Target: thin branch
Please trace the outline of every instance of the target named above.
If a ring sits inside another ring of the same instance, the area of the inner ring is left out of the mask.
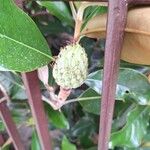
[[[12,138],[10,136],[4,144],[3,143],[2,149],[6,149],[4,148],[6,147],[12,143]]]
[[[0,99],[0,102],[2,102],[6,100],[8,101],[6,102],[10,102],[10,99],[7,92],[5,88],[1,83],[0,86],[0,90],[2,93],[4,97]]]
[[[64,105],[75,102],[83,101],[87,101],[99,99],[102,97],[100,96],[97,96],[93,97],[89,97],[79,98],[67,100],[64,104]]]
[[[85,101],[87,101],[99,99],[102,98],[100,96],[90,97],[79,98],[67,100],[68,101],[63,101],[58,99],[56,100],[51,100],[42,95],[42,100],[49,104],[54,110],[58,110],[59,109],[63,106],[74,102]]]
[[[39,16],[50,15],[50,13],[46,11],[39,11],[41,12],[37,12],[33,14],[31,14],[31,17],[35,17]]]
[[[76,20],[77,14],[76,10],[74,6],[74,3],[71,1],[69,1],[70,6],[74,20]]]

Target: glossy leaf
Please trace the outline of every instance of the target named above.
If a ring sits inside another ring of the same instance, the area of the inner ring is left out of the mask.
[[[129,101],[130,102],[124,101],[117,101],[115,104],[115,108],[114,117],[116,118],[122,115],[133,103]]]
[[[13,83],[16,83],[10,72],[0,72],[0,84],[4,87],[8,94],[10,94],[10,90],[13,85]]]
[[[102,14],[107,12],[107,7],[103,6],[92,6],[94,7],[90,7],[85,10],[85,15],[86,15],[84,19],[84,22],[82,26],[82,29],[84,29],[84,28],[90,19],[94,17],[99,14]]]
[[[116,94],[116,99],[121,100],[131,100],[138,103],[138,104],[143,105],[147,105],[149,104],[150,96],[150,84],[147,78],[141,73],[135,70],[131,69],[123,68],[125,69],[120,69],[118,82]],[[101,94],[102,88],[102,74],[103,76],[102,70],[101,70],[90,74],[85,82],[86,84],[92,88],[97,92],[100,94]]]
[[[147,133],[142,140],[142,145],[139,147],[143,150],[146,150],[146,147],[148,149],[149,148],[150,150],[150,125],[147,130]]]
[[[93,135],[96,134],[96,125],[97,125],[99,121],[96,122],[92,117],[87,117],[89,116],[85,117],[84,117],[79,120],[71,129],[71,136],[75,138],[81,143],[84,148],[92,147],[94,145],[93,140]]]
[[[90,88],[88,89],[84,92],[83,92],[79,98],[86,99],[83,101],[79,101],[84,110],[91,113],[99,115],[100,111],[100,95],[92,89]]]
[[[0,83],[5,89],[8,94],[11,98],[12,99],[27,99],[27,98],[23,84],[21,80],[21,77],[17,74],[15,74],[10,72],[2,71],[4,72],[0,72]]]
[[[41,149],[38,137],[36,131],[33,131],[32,136],[31,150],[41,150]]]
[[[73,20],[69,10],[66,4],[64,3],[66,2],[58,1],[43,1],[39,2],[38,0],[38,4],[39,4],[47,8],[50,13],[55,16],[63,22],[64,23],[65,21],[68,25],[73,26],[74,22],[73,24]]]
[[[127,118],[128,117],[127,114],[135,107],[135,103],[130,102],[116,101],[115,106],[115,108],[113,116],[112,128],[112,132],[115,132],[119,130],[126,124]]]
[[[79,136],[84,136],[82,135],[87,134],[91,132],[91,129],[93,131],[96,129],[92,128],[96,125],[95,124],[92,119],[87,117],[84,117],[81,119],[72,127],[71,132],[72,136],[76,137]]]
[[[149,127],[148,127],[146,135],[144,136],[142,140],[142,144],[138,147],[134,148],[124,147],[123,150],[149,150],[150,148],[150,134]]]
[[[61,148],[62,146],[62,150],[77,150],[75,145],[69,142],[69,141],[66,137],[65,135],[63,138]]]
[[[11,89],[11,95],[10,95],[12,100],[13,99],[23,100],[27,99],[27,95],[26,94],[25,89],[18,86],[13,86]]]
[[[148,118],[150,110],[148,106],[136,106],[134,109],[127,114],[127,122],[123,128],[116,132],[112,133],[111,137],[110,144],[111,147],[118,146],[134,147],[138,147],[141,144],[142,140],[142,139],[146,133],[147,126],[149,125],[149,121]]]
[[[45,108],[48,115],[48,117],[50,121],[55,127],[63,129],[64,128],[65,129],[69,129],[69,124],[63,113],[58,111],[53,110],[48,104],[45,104]]]
[[[30,17],[21,10],[14,4],[13,0],[0,0],[1,3],[0,8],[0,66],[9,70],[13,70],[21,72],[30,71],[42,66],[43,66],[49,63],[52,59],[50,50],[45,40],[37,27]]]

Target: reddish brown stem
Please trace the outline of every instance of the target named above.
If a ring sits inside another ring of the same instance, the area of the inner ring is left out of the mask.
[[[39,16],[50,15],[50,13],[45,11],[42,11],[38,12],[34,13],[36,14],[31,14],[31,17],[35,17]]]
[[[16,5],[22,9],[23,9],[23,0],[15,0]]]
[[[48,129],[48,124],[44,110],[43,104],[41,98],[39,83],[37,82],[39,82],[37,74],[37,71],[32,71],[34,72],[23,73],[22,76],[23,80],[26,90],[28,96],[29,102],[31,109],[32,114],[35,121],[37,131],[41,145],[42,150],[51,150],[52,148],[51,144],[50,133]]]
[[[60,90],[58,95],[58,99],[63,100],[61,101],[65,101],[69,96],[71,92],[71,89],[65,89],[61,87],[60,86]]]
[[[131,5],[150,5],[150,0],[128,0],[128,4]]]
[[[2,134],[0,132],[0,145],[1,147],[4,143],[5,142]]]
[[[2,101],[0,104],[0,111],[1,119],[2,119],[8,133],[12,140],[14,146],[16,150],[25,150],[24,146],[23,145],[19,134],[16,127],[14,122],[11,117],[11,114],[7,106],[6,101]],[[4,96],[0,90],[0,99],[3,95]]]
[[[108,148],[108,144],[110,136],[111,131],[111,127],[113,115],[114,106],[115,100],[115,96],[117,80],[119,64],[121,50],[123,42],[124,28],[125,28],[127,12],[127,8],[128,4],[132,5],[146,4],[150,4],[150,0],[119,0],[113,1],[115,0],[110,0],[109,3],[108,23],[107,24],[107,35],[105,53],[104,78],[103,76],[103,90],[102,94],[101,111],[100,124],[99,135],[99,139],[98,150],[107,150]]]
[[[108,21],[107,24],[107,34],[105,52],[104,74],[103,79],[103,86],[102,95],[100,120],[99,137],[99,141],[98,150],[107,150],[108,148],[108,142],[110,137],[112,120],[114,107],[115,99],[115,95],[117,80],[118,72],[120,57],[123,41],[125,25],[126,25],[127,8],[127,4],[125,0],[110,0],[109,3]]]

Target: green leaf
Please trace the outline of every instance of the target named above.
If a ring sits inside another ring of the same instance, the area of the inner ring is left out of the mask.
[[[143,148],[139,147],[137,148],[124,148],[121,150],[150,150],[150,147],[145,148],[147,147]]]
[[[72,26],[74,25],[72,17],[70,14],[70,12],[66,4],[64,3],[66,2],[58,1],[43,1],[39,2],[38,0],[38,4],[39,4],[47,8],[50,13],[55,16],[63,22],[65,22],[69,25]]]
[[[118,131],[119,130],[124,126],[127,121],[127,114],[135,107],[135,103],[128,102],[118,101],[115,103],[115,108],[113,116],[114,119],[112,125],[112,132]]]
[[[66,137],[65,135],[63,138],[61,148],[62,146],[62,150],[77,150],[75,145],[69,142],[69,141]]]
[[[135,70],[126,68],[122,69],[120,69],[118,83],[116,93],[116,99],[119,100],[127,100],[136,102],[141,105],[149,105],[150,95],[150,84],[147,78],[141,73]],[[101,70],[90,74],[85,82],[88,86],[95,90],[97,93],[101,94],[102,90],[102,77],[103,73],[102,70]]]
[[[106,8],[108,7],[102,6],[90,6],[92,7],[88,7],[85,11],[85,15],[84,22],[82,26],[82,31],[84,29],[86,25],[90,20],[91,19],[97,15],[100,14],[106,13],[108,9]]]
[[[20,88],[19,86],[13,86],[11,90],[11,99],[17,99],[22,100],[27,99],[27,96],[24,88]]]
[[[2,148],[1,150],[10,150],[10,145],[7,145],[3,147]],[[1,148],[1,147],[0,146],[0,148]]]
[[[97,150],[97,147],[92,147],[87,149],[85,150]]]
[[[5,89],[8,94],[11,98],[12,99],[27,99],[26,92],[25,94],[25,89],[22,82],[21,77],[17,74],[12,73],[7,71],[8,72],[1,71],[0,74],[0,82],[1,84]]]
[[[13,0],[0,0],[1,5],[0,6],[0,64],[1,68],[7,68],[5,69],[21,72],[31,71],[47,64],[53,59],[49,48],[45,40],[37,27],[30,17],[21,10],[14,4]]]
[[[91,64],[91,57],[93,53],[93,49],[95,44],[95,41],[92,39],[85,37],[83,38],[81,38],[80,42],[82,46],[83,46],[88,57],[88,63]]]
[[[84,99],[84,101],[79,101],[84,110],[91,113],[98,115],[99,115],[100,111],[100,95],[92,89],[90,88],[88,89],[80,95],[79,99]]]
[[[36,21],[36,23],[38,26],[40,30],[43,34],[47,36],[47,35],[54,36],[58,35],[64,32],[68,32],[68,28],[69,29],[67,25],[66,29],[62,24],[61,21],[60,21],[56,19],[55,19],[52,21],[47,22],[46,24],[42,24],[41,19],[40,17],[39,21]]]
[[[124,101],[117,101],[115,104],[115,108],[114,117],[116,118],[120,116],[128,109],[129,109],[129,108],[133,103],[132,102]]]
[[[58,111],[53,110],[48,104],[45,104],[45,109],[48,115],[48,117],[50,121],[55,127],[63,129],[69,129],[69,124],[63,113]]]
[[[36,131],[33,131],[32,136],[31,150],[41,150],[41,149],[38,137]]]
[[[72,127],[70,133],[71,131],[71,135],[72,137],[77,139],[84,148],[88,148],[93,146],[94,145],[93,140],[93,135],[97,134],[96,133],[96,128],[98,124],[97,123],[99,122],[95,122],[97,121],[92,118],[93,117],[85,116],[87,117],[83,117]]]
[[[1,119],[0,120],[0,131],[4,131],[5,129],[5,125],[3,123]]]
[[[12,87],[14,83],[16,83],[12,76],[10,72],[0,72],[0,84],[4,87],[8,94],[10,94],[10,90]]]
[[[145,135],[142,140],[142,144],[137,148],[138,147],[134,148],[124,147],[123,150],[149,150],[150,148],[150,132],[148,128],[146,135]],[[150,127],[150,126],[149,125],[149,127]]]
[[[71,131],[72,136],[76,137],[79,136],[84,136],[82,135],[87,134],[91,132],[91,130],[94,131],[95,129],[95,123],[92,118],[86,117],[81,118],[72,128]]]
[[[24,113],[20,113],[19,109],[17,108],[13,109],[12,109],[11,113],[14,121],[16,124],[21,124],[26,121],[27,117],[27,114]]]
[[[110,143],[110,147],[118,146],[133,147],[137,147],[141,144],[142,140],[142,139],[146,133],[146,131],[149,121],[148,119],[150,110],[149,107],[150,106],[136,106],[134,109],[127,114],[127,122],[124,126],[123,128],[116,132],[112,133]]]

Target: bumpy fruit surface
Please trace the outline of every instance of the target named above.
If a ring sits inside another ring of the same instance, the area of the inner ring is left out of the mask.
[[[61,50],[55,63],[53,70],[53,76],[58,85],[59,85],[64,88],[70,89],[71,88],[76,88],[82,85],[85,80],[87,76],[88,64],[87,54],[85,52],[84,48],[79,45],[80,44],[71,44],[61,49]]]

